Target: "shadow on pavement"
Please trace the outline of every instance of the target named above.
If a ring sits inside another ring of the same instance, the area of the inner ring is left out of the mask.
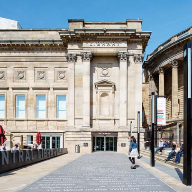
[[[181,181],[183,182],[183,174],[179,168],[175,168],[175,170],[177,173]]]

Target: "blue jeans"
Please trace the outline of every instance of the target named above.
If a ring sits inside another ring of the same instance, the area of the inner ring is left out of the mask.
[[[178,163],[180,163],[181,156],[183,155],[183,152],[178,152],[176,156],[175,162]]]
[[[164,148],[165,147],[157,147],[155,153],[156,154],[159,150],[161,153]]]
[[[173,151],[171,151],[168,156],[167,158],[168,162],[170,160],[173,155],[174,157],[175,152]]]

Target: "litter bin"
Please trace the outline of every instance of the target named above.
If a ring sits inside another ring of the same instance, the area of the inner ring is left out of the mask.
[[[80,146],[79,145],[75,145],[75,153],[80,153]]]

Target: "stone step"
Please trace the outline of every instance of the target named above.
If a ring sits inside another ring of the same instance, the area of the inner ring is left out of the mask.
[[[165,155],[155,155],[155,160],[162,162],[165,162],[165,159],[168,157]],[[183,164],[182,163],[178,164],[177,164],[172,161],[167,161],[166,163],[172,166],[179,168],[183,168]],[[150,151],[146,150],[142,150],[141,149],[140,154],[144,156],[150,157]]]

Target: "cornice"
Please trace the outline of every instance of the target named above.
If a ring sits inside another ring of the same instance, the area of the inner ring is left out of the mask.
[[[147,59],[144,63],[143,66],[143,68],[147,68],[151,66],[155,59],[156,59],[163,55],[164,58],[165,52],[166,52],[176,47],[182,47],[188,41],[192,39],[192,27],[189,27],[189,28],[173,36],[166,41],[162,44],[157,47],[151,54],[147,55]]]
[[[63,45],[63,44],[62,40],[0,40],[0,51],[35,51],[33,50],[40,51],[47,51],[51,50],[58,51],[64,51],[65,49]]]
[[[151,32],[136,31],[136,29],[90,29],[84,28],[82,29],[76,29],[73,31],[59,31],[60,36],[63,41],[65,47],[67,47],[68,43],[81,43],[84,41],[127,41],[132,43],[135,42],[141,42],[143,45],[143,50],[145,50],[145,46],[146,47],[151,34]]]

